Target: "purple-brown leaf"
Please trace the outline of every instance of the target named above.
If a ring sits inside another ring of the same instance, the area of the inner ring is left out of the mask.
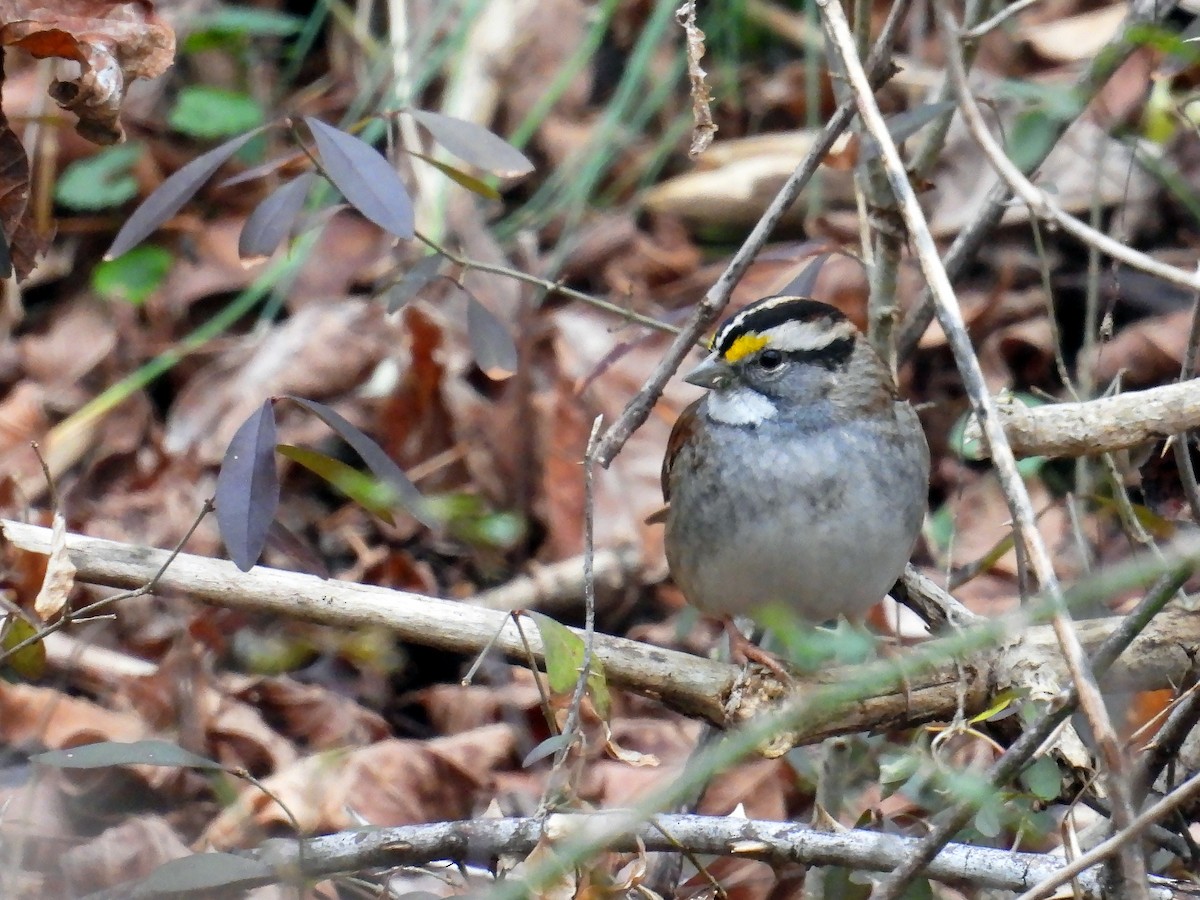
[[[383,156],[362,140],[312,117],[305,117],[319,152],[323,170],[347,201],[368,219],[395,236],[405,240],[413,239],[415,226],[413,207],[407,189],[396,171]]]
[[[309,172],[301,175],[271,193],[259,204],[246,220],[239,237],[239,256],[245,260],[255,260],[269,257],[294,228],[316,174]]]
[[[485,375],[494,380],[505,380],[516,371],[518,361],[517,348],[506,326],[468,291],[468,328],[469,338],[476,364]]]
[[[534,165],[524,154],[496,135],[476,123],[424,110],[410,109],[409,113],[421,126],[427,130],[434,140],[453,155],[473,166],[503,177],[521,176],[533,171]]]
[[[407,303],[429,284],[438,277],[445,257],[438,253],[434,253],[418,260],[387,293],[387,313],[394,313]]]
[[[263,130],[259,127],[234,138],[203,154],[174,173],[153,191],[131,215],[122,227],[104,257],[107,261],[120,256],[140,243],[178,212],[213,174],[253,137]]]
[[[258,560],[266,543],[268,532],[278,506],[280,491],[274,456],[276,436],[273,402],[268,400],[236,431],[223,459],[216,487],[216,514],[222,539],[234,563],[243,571],[248,571]]]

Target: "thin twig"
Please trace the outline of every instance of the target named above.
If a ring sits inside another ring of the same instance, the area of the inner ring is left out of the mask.
[[[76,610],[64,610],[64,615],[55,621],[44,626],[36,633],[0,653],[0,667],[9,660],[13,655],[53,634],[82,619],[95,616],[100,610],[119,602],[152,593],[169,568],[182,552],[182,548],[192,536],[204,518],[214,509],[213,501],[210,497],[204,501],[201,510],[184,535],[150,578],[137,588],[102,598]]]
[[[1200,718],[1200,684],[1195,684],[1174,702],[1167,717],[1148,745],[1143,748],[1137,764],[1131,774],[1131,794],[1135,803],[1140,804],[1148,794],[1162,770],[1173,757]]]
[[[1186,498],[1189,504],[1194,522],[1200,525],[1200,489],[1191,457],[1191,437],[1189,432],[1185,431],[1175,436],[1174,454]],[[1200,359],[1200,293],[1196,294],[1193,305],[1193,311],[1187,346],[1180,374],[1180,383],[1196,377],[1197,364]]]
[[[269,839],[247,855],[274,870],[264,874],[256,873],[221,886],[225,889],[245,889],[273,882],[287,872],[316,880],[347,872],[421,864],[444,859],[473,863],[506,855],[526,855],[540,842],[556,846],[593,831],[612,832],[611,849],[625,852],[664,851],[683,843],[700,853],[763,861],[775,865],[816,863],[879,871],[891,869],[916,843],[915,839],[860,829],[836,833],[815,831],[800,824],[728,817],[666,815],[641,823],[623,811],[586,814],[556,814],[546,818],[489,818],[351,830],[308,838],[302,869],[293,840]],[[1063,870],[1062,858],[1050,853],[1011,852],[1004,849],[957,844],[947,848],[937,859],[932,873],[941,880],[1003,890],[1021,890]],[[150,896],[134,881],[86,897],[91,900]],[[530,885],[509,877],[492,885],[497,893],[511,895]],[[1097,893],[1101,887],[1097,872],[1086,872],[1080,882],[1090,892]],[[180,888],[179,896],[208,896],[212,886],[191,891]],[[1172,896],[1166,887],[1156,892],[1156,900]]]
[[[962,32],[961,36],[964,41],[976,41],[984,36],[1010,18],[1041,1],[1042,0],[1015,0],[1017,1],[1005,7],[990,18],[973,27],[969,27]]]
[[[1042,589],[1058,607],[1053,623],[1069,672],[1080,693],[1081,706],[1098,736],[1114,733],[1104,704],[1064,605],[1062,594],[1047,547],[1036,529],[1034,511],[1014,457],[996,417],[995,409],[969,338],[959,305],[937,255],[937,250],[920,205],[863,70],[853,52],[853,42],[841,6],[831,0],[818,0],[829,36],[841,55],[862,119],[879,146],[891,186],[899,204],[923,272],[935,298],[939,319],[953,352],[969,398],[982,427],[1013,519],[1019,547],[1027,554]],[[1121,784],[1105,784],[1120,796]]]
[[[579,727],[582,704],[587,691],[594,656],[595,640],[595,590],[594,567],[595,502],[594,491],[594,454],[603,418],[600,414],[593,422],[584,458],[585,509],[584,562],[585,623],[584,638],[584,649],[580,670],[562,731],[564,735],[573,736]],[[574,739],[569,739],[557,752],[548,781],[554,784],[557,775],[563,768],[574,743]]]
[[[538,287],[547,292],[579,301],[610,313],[629,322],[633,322],[651,329],[676,335],[681,331],[677,326],[637,313],[632,310],[587,293],[566,286],[559,281],[554,281],[502,265],[482,262],[454,252],[418,232],[416,238],[433,250],[464,269],[464,273],[472,271],[498,275]]]

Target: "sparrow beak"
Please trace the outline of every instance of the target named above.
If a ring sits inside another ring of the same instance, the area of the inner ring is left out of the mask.
[[[726,386],[733,378],[733,372],[728,364],[716,355],[712,354],[684,378],[685,382],[707,389],[720,389]]]

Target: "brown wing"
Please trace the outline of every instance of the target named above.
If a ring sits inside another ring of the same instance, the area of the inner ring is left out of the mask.
[[[693,437],[697,424],[697,408],[703,398],[700,398],[684,409],[676,420],[668,440],[661,471],[661,482],[664,501],[670,503],[670,475],[675,462],[682,447]]]

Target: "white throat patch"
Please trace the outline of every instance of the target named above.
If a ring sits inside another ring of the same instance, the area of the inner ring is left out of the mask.
[[[773,417],[777,411],[775,404],[765,396],[747,387],[737,387],[723,391],[712,391],[707,398],[707,412],[715,421],[732,425],[755,425]]]

